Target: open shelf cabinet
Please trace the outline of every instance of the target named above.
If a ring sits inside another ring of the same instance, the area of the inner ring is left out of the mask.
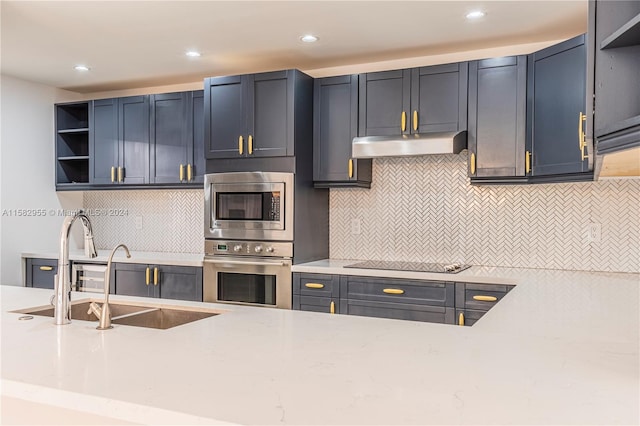
[[[89,184],[89,127],[91,111],[91,101],[79,102],[59,104],[55,104],[56,139],[55,143],[56,155],[56,186],[62,185]]]

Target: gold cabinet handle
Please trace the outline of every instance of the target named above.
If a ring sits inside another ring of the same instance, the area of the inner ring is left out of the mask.
[[[458,325],[460,326],[464,326],[465,324],[465,320],[464,313],[461,312],[459,315],[458,321]]]
[[[306,282],[305,287],[313,289],[320,289],[324,288],[324,284],[316,283],[307,283]]]
[[[122,167],[118,167],[118,182],[123,182],[124,178],[124,168]]]
[[[52,271],[53,269],[53,267],[49,266],[41,266],[38,268],[42,271]]]
[[[180,164],[179,169],[179,179],[181,183],[184,179],[184,165],[182,164]]]
[[[475,153],[471,153],[470,160],[470,173],[471,175],[475,175],[476,171],[476,157]]]
[[[148,266],[146,269],[145,277],[145,281],[146,285],[149,285],[150,283],[150,269]]]
[[[349,159],[348,164],[348,174],[349,178],[352,178],[353,176],[353,159]]]
[[[333,301],[331,301],[330,306],[330,312],[331,314],[335,314],[335,302]]]
[[[401,131],[404,132],[405,132],[406,128],[406,121],[407,117],[406,116],[406,112],[404,111],[402,111],[401,118]]]
[[[113,165],[111,168],[111,182],[114,183],[115,183],[115,169],[116,169]]]
[[[153,283],[156,287],[158,284],[158,275],[159,277],[158,268],[156,267],[154,267],[153,279]]]
[[[581,160],[583,161],[589,157],[585,154],[586,144],[586,134],[584,130],[584,123],[586,123],[587,116],[580,111],[579,118],[579,129],[578,133],[579,137],[579,148],[581,152]]]
[[[497,301],[497,297],[492,296],[476,295],[472,297],[474,298],[473,299],[477,301],[493,302]]]
[[[405,291],[401,289],[387,288],[383,289],[383,292],[387,294],[396,294],[394,295],[404,294]]]
[[[252,135],[249,135],[248,138],[248,153],[250,156],[253,152],[253,139]]]
[[[418,130],[418,111],[416,110],[414,110],[413,115],[413,130],[416,131]]]
[[[243,153],[243,137],[241,134],[238,139],[238,151],[239,155],[242,155]]]
[[[191,164],[188,164],[187,167],[187,181],[189,181],[189,182],[193,180],[193,168]]]
[[[530,151],[526,151],[525,158],[525,165],[526,173],[530,173],[531,171],[531,153]]]

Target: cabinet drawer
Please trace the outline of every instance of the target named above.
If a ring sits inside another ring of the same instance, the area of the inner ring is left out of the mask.
[[[454,307],[454,283],[448,283],[437,281],[425,281],[405,280],[349,276],[341,276],[341,298],[356,300],[366,300],[383,302],[450,307]]]
[[[328,313],[332,313],[332,302],[334,313],[338,313],[339,308],[337,299],[329,297],[306,296],[294,295],[293,298],[293,309],[296,310],[317,312]]]
[[[417,321],[450,324],[454,324],[455,309],[451,307],[444,307],[424,305],[393,303],[363,300],[341,299],[340,313],[345,314],[363,316]]]
[[[462,309],[473,309],[487,311],[502,299],[513,286],[505,285],[478,284],[472,283],[456,283],[456,307]]]
[[[293,294],[296,294],[308,296],[314,296],[331,297],[338,298],[340,293],[339,290],[340,275],[320,274],[294,273],[293,290]]]
[[[456,309],[455,318],[455,324],[458,325],[471,326],[477,322],[487,311],[485,310],[460,309],[459,309]],[[460,324],[461,321],[464,324]]]
[[[57,259],[30,259],[26,259],[26,275],[25,286],[30,287],[52,289],[54,288],[54,277],[57,273]]]

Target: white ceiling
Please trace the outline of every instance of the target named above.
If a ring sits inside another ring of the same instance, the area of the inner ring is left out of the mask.
[[[306,70],[442,54],[452,52],[562,39],[585,32],[587,24],[587,1],[317,1],[39,1],[1,1],[1,73],[82,93],[192,82],[210,76],[293,68]],[[484,9],[488,15],[475,22],[466,22],[465,13],[476,8]],[[298,37],[310,32],[321,38],[316,44],[302,43]],[[201,58],[186,58],[184,51],[195,48],[203,53]],[[82,74],[72,67],[80,63],[88,65],[92,71]]]

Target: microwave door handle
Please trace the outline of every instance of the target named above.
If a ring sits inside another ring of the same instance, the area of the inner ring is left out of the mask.
[[[254,266],[289,266],[291,265],[290,261],[286,260],[274,261],[258,261],[254,262],[248,261],[224,260],[220,259],[220,260],[205,259],[204,262],[209,263],[225,265],[237,265],[241,266],[245,265]]]

